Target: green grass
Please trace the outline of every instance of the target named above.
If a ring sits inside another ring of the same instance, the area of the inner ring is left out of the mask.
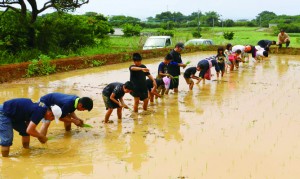
[[[235,45],[239,44],[240,45],[244,45],[248,44],[252,45],[256,45],[259,40],[263,40],[264,39],[269,40],[273,40],[277,41],[277,36],[273,35],[271,29],[265,28],[267,29],[263,29],[256,27],[216,27],[212,28],[204,27],[205,28],[201,28],[201,34],[203,39],[212,39],[216,45],[225,45],[228,43]],[[179,42],[185,42],[188,40],[193,38],[192,36],[192,32],[196,30],[196,28],[190,29],[192,28],[184,28],[180,29],[176,29],[173,39],[173,43]],[[300,46],[300,33],[293,33],[289,34],[291,39],[291,43],[290,46],[299,48]],[[223,34],[223,32],[234,32],[234,36],[232,40],[228,40],[224,39]],[[147,29],[143,30],[148,32]],[[152,28],[151,31],[155,31]]]
[[[273,33],[271,29],[266,28],[262,29],[257,27],[212,27],[202,27],[201,32],[202,38],[207,39],[212,39],[216,45],[221,45],[225,46],[228,42],[234,45],[245,45],[249,44],[252,45],[256,45],[258,41],[264,39],[277,41],[277,36]],[[147,38],[146,36],[130,37],[114,37],[114,36],[107,39],[99,40],[99,45],[91,47],[85,47],[75,52],[70,53],[67,55],[61,55],[57,54],[49,55],[53,58],[67,57],[82,56],[88,56],[100,54],[113,54],[123,52],[131,52],[137,50],[141,50]],[[31,60],[40,55],[38,50],[33,50],[29,51],[21,51],[16,55],[12,55],[5,51],[0,51],[0,64],[6,64],[17,63]],[[193,38],[192,33],[198,29],[196,28],[179,28],[174,30],[175,31],[174,36],[172,39],[173,45],[179,42],[185,42]],[[290,47],[300,48],[300,33],[289,33],[291,41]],[[223,32],[233,32],[234,36],[232,40],[226,40],[223,36]],[[142,33],[143,32],[156,32],[160,29],[143,29]]]

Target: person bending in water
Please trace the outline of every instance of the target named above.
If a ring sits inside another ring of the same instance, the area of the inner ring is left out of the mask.
[[[30,100],[32,99],[22,98],[16,98],[4,102],[3,105],[0,105],[0,138],[1,152],[3,157],[9,157],[10,147],[12,145],[13,137],[13,129],[19,132],[22,137],[22,141],[23,147],[28,149],[30,141],[30,136],[36,137],[42,143],[46,143],[48,139],[45,135],[37,131],[36,128],[39,123],[43,118],[50,122],[55,119],[57,122],[60,117],[62,113],[61,108],[56,105],[49,107],[42,102],[35,103]]]
[[[123,96],[126,94],[124,93],[129,93],[133,91],[133,84],[129,81],[128,80],[125,84],[117,82],[111,83],[106,86],[103,90],[102,93],[103,100],[107,111],[105,116],[104,123],[111,123],[114,121],[110,121],[109,118],[111,115],[114,109],[117,108],[117,115],[119,120],[122,120],[122,108],[126,108],[126,109],[130,108],[124,103]]]
[[[199,70],[201,69],[194,67],[190,67],[186,69],[183,76],[184,76],[185,79],[187,84],[189,85],[189,89],[192,90],[194,85],[194,81],[192,79],[200,80],[199,79],[199,77],[195,76],[195,75],[198,69]]]
[[[211,78],[211,68],[214,66],[217,73],[217,78],[219,77],[220,69],[219,67],[215,56],[213,56],[199,61],[197,65],[197,70],[200,71],[199,76],[199,78],[196,84],[199,84],[202,79],[203,79],[203,82],[205,82],[205,79],[210,80]]]
[[[93,101],[91,98],[87,97],[81,97],[81,98],[75,95],[72,95],[60,93],[50,93],[46,95],[45,95],[40,98],[40,101],[44,103],[48,106],[57,105],[62,109],[62,115],[59,120],[64,122],[65,130],[70,132],[71,128],[71,124],[73,123],[77,126],[83,126],[83,120],[78,117],[75,113],[75,110],[81,111],[85,111],[86,110],[91,111],[93,107]],[[40,132],[46,135],[47,133],[48,126],[51,124],[43,120]]]

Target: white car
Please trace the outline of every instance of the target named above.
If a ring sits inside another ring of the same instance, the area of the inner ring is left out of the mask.
[[[193,46],[198,45],[214,45],[213,41],[210,39],[190,39],[192,40],[188,40],[185,44],[185,46],[190,46],[195,45]]]
[[[172,45],[172,43],[171,36],[152,36],[148,38],[145,43],[143,47],[143,50],[153,49],[158,48],[162,48],[167,47],[171,45]]]

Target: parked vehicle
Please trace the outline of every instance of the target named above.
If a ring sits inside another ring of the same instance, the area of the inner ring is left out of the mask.
[[[214,44],[213,40],[209,39],[190,39],[192,40],[188,40],[185,44],[185,46],[198,45],[214,45]]]
[[[143,47],[143,50],[153,49],[158,48],[162,48],[167,47],[172,45],[172,43],[171,36],[150,36],[146,41]]]

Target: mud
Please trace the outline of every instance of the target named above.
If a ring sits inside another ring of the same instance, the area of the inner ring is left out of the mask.
[[[150,105],[148,111],[144,112],[140,109],[138,114],[133,113],[129,110],[124,109],[122,122],[117,120],[116,110],[111,117],[113,124],[103,124],[105,109],[101,94],[102,89],[109,83],[115,81],[124,82],[129,79],[129,72],[128,68],[131,62],[59,73],[44,77],[29,78],[1,84],[0,91],[0,102],[17,97],[27,97],[37,101],[40,96],[54,91],[92,97],[95,103],[94,108],[91,112],[76,112],[83,119],[94,128],[81,128],[73,127],[71,132],[65,132],[62,123],[56,124],[51,124],[48,136],[54,137],[44,145],[39,143],[37,139],[31,138],[31,150],[22,149],[20,138],[15,132],[14,144],[11,149],[11,158],[0,158],[0,178],[175,178],[299,178],[300,174],[298,167],[300,155],[300,129],[299,111],[300,89],[300,58],[296,55],[271,55],[268,60],[257,63],[242,64],[239,70],[228,73],[220,80],[216,80],[215,76],[209,81],[195,85],[192,92],[181,75],[180,79],[179,94],[173,92]],[[199,52],[182,55],[184,62],[191,61],[190,66],[196,65],[199,60],[215,53],[213,52]],[[143,61],[153,75],[157,74],[157,67],[162,58],[151,58]],[[124,98],[126,103],[132,108],[133,100],[127,93]]]

